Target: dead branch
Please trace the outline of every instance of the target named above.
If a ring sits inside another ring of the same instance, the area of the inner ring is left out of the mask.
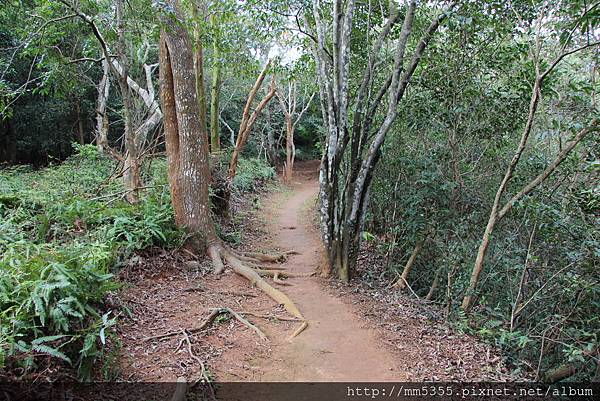
[[[217,308],[216,310],[221,314],[225,313],[229,313],[233,317],[239,321],[239,322],[256,332],[257,334],[262,340],[269,341],[267,336],[258,327],[254,325],[246,319],[240,314],[236,312],[229,308]]]
[[[195,328],[189,329],[187,331],[192,334],[199,332],[203,330],[211,324],[214,320],[220,313],[218,310],[212,310],[210,314],[205,319],[201,324],[201,325]],[[162,334],[144,338],[143,341],[145,342],[153,340],[166,338],[174,336],[181,332],[170,332]]]
[[[301,321],[300,319],[296,318],[291,318],[281,317],[271,314],[258,314],[253,312],[241,311],[242,312],[237,312],[242,315],[247,315],[259,318],[270,320],[288,321],[292,322],[296,322]]]

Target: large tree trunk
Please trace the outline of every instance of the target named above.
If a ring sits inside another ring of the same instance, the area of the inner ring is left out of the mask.
[[[204,81],[203,56],[203,48],[200,25],[199,1],[196,1],[191,4],[192,15],[195,21],[193,34],[194,38],[194,44],[193,48],[194,56],[194,65],[196,89],[200,118],[202,126],[206,127],[206,118],[207,112]]]
[[[163,107],[169,182],[176,224],[185,227],[192,235],[191,243],[194,248],[206,252],[209,243],[217,238],[210,214],[209,197],[209,167],[206,125],[202,123],[198,109],[196,86],[188,84],[195,81],[193,59],[187,56],[192,54],[192,47],[186,31],[178,24],[171,22],[168,27],[161,32],[160,55],[160,74],[161,96]],[[201,65],[197,65],[195,70],[202,69]]]
[[[187,229],[191,235],[186,245],[196,252],[207,253],[212,259],[217,274],[224,271],[224,260],[238,274],[246,278],[278,303],[284,305],[287,311],[303,322],[291,337],[298,334],[308,326],[302,314],[291,300],[282,292],[274,288],[260,276],[271,272],[254,267],[259,263],[277,261],[286,255],[269,256],[265,255],[241,255],[227,247],[217,238],[210,211],[209,198],[209,181],[210,177],[208,141],[205,121],[201,121],[198,105],[196,87],[188,83],[193,82],[195,74],[193,63],[191,42],[177,11],[177,0],[170,0],[170,5],[176,16],[164,14],[163,23],[167,26],[161,31],[160,52],[160,77],[161,97],[163,106],[169,182],[176,224]],[[202,64],[197,64],[196,69],[202,68]]]

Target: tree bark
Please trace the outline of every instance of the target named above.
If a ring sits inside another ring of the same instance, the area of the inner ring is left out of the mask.
[[[123,0],[116,0],[117,33],[118,37],[117,46],[117,52],[119,61],[121,65],[121,73],[118,77],[119,86],[123,102],[124,138],[126,152],[123,175],[126,191],[127,189],[126,198],[130,203],[134,204],[139,202],[139,188],[142,186],[139,165],[139,152],[132,126],[132,117],[133,103],[127,82],[128,76],[128,61],[126,51],[126,46],[124,12],[124,4]]]
[[[192,15],[194,19],[193,41],[194,39],[193,48],[194,65],[196,89],[200,118],[202,126],[206,126],[206,120],[207,112],[205,92],[204,79],[203,56],[203,46],[200,25],[199,0],[197,0],[191,4]]]
[[[330,250],[328,271],[334,269],[342,280],[348,280],[353,274],[360,245],[361,233],[374,169],[381,155],[381,148],[397,116],[398,105],[431,39],[448,13],[444,11],[434,18],[420,39],[408,63],[405,63],[405,55],[416,9],[416,0],[409,2],[394,54],[394,67],[380,87],[376,87],[377,68],[381,63],[381,50],[399,16],[397,7],[391,2],[388,17],[369,49],[369,60],[363,73],[360,86],[355,96],[354,109],[349,110],[350,94],[348,90],[350,55],[350,36],[355,5],[355,1],[333,0],[331,42],[325,37],[329,26],[322,14],[324,8],[320,0],[314,0],[312,14],[315,29],[312,35],[317,41],[311,48],[316,60],[323,118],[325,122],[327,135],[320,173],[321,230],[325,246]],[[375,117],[387,94],[387,108],[378,127],[374,127]],[[347,144],[351,143],[350,155],[345,155]],[[305,24],[310,31],[309,17],[304,17]],[[353,114],[353,124],[349,127],[348,116]],[[338,181],[340,175],[346,179],[342,186]],[[375,96],[368,95],[372,89]],[[453,3],[448,9],[455,8]]]
[[[421,250],[423,245],[423,241],[418,240],[404,268],[400,278],[396,282],[393,287],[399,290],[404,290],[406,287],[408,281],[408,277],[416,260],[417,257]]]
[[[193,54],[190,39],[183,26],[170,18],[165,18],[166,28],[161,31],[160,54],[160,75],[161,97],[163,107],[169,182],[176,224],[185,227],[192,236],[188,244],[196,250],[206,252],[210,243],[216,240],[216,233],[210,213],[209,198],[209,180],[210,176],[208,154],[208,139],[205,122],[201,122],[201,115],[198,109],[198,99],[195,85],[188,85],[195,80],[197,70],[202,68],[201,64],[194,67],[192,58],[187,56]]]
[[[219,100],[221,81],[221,61],[220,59],[221,55],[217,38],[213,42],[213,66],[212,71],[211,94],[210,126],[211,150],[212,152],[216,152],[220,151],[220,140],[219,117]],[[212,14],[210,17],[210,22],[213,30],[218,30],[217,24],[216,15]]]
[[[109,120],[107,110],[107,103],[110,89],[109,66],[108,62],[105,58],[102,62],[103,70],[103,74],[97,88],[98,94],[96,109],[96,142],[99,152],[104,153],[106,147],[108,143]]]

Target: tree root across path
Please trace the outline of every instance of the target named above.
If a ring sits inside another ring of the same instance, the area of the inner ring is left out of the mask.
[[[248,280],[267,295],[278,303],[283,305],[286,310],[300,321],[302,322],[289,338],[291,340],[308,327],[308,323],[298,308],[290,298],[283,292],[275,288],[262,278],[264,276],[272,277],[274,282],[281,285],[289,284],[280,279],[282,278],[295,276],[291,273],[282,271],[282,268],[266,268],[260,263],[276,263],[285,261],[289,255],[298,253],[294,251],[290,251],[274,255],[270,255],[258,253],[248,253],[242,254],[235,251],[220,242],[215,242],[208,247],[208,253],[212,260],[216,274],[221,274],[225,268],[224,262],[228,264],[235,272]]]

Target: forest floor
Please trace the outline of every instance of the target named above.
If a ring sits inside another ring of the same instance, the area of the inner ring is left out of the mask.
[[[246,202],[246,208],[254,208],[252,212],[243,213],[244,251],[298,251],[282,265],[289,271],[303,276],[287,279],[291,286],[278,287],[294,301],[308,321],[309,327],[292,340],[287,340],[299,322],[277,320],[274,316],[291,318],[282,307],[230,270],[220,277],[210,273],[210,264],[206,261],[185,260],[181,253],[158,251],[141,256],[122,272],[122,278],[132,283],[114,298],[114,302],[126,306],[131,312],[131,317],[119,325],[118,334],[122,343],[119,366],[121,379],[136,381],[173,381],[181,375],[194,382],[201,376],[201,367],[194,355],[204,360],[212,378],[218,381],[413,381],[430,380],[511,380],[498,350],[474,338],[452,330],[437,316],[440,312],[396,292],[359,279],[348,286],[312,275],[324,262],[324,254],[316,225],[314,209],[318,187],[317,178],[318,162],[298,163],[293,184]],[[213,309],[221,306],[262,316],[245,316],[268,336],[268,340],[262,340],[251,330],[234,319],[217,318],[211,327],[198,333],[183,334],[182,330],[194,330]],[[370,267],[370,258],[361,257],[363,271]],[[176,333],[164,339],[147,339],[164,333]]]

